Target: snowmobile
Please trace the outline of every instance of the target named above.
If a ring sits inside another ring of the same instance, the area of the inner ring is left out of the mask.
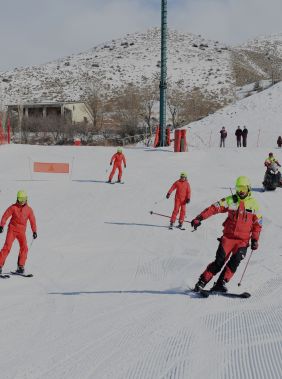
[[[281,176],[281,174],[276,163],[272,163],[267,169],[265,174],[263,183],[264,189],[264,190],[271,191],[275,190],[278,187],[282,187]]]

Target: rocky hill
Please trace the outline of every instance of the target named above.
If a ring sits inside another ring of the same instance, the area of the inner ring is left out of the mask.
[[[10,71],[0,73],[0,96],[3,104],[35,102],[75,101],[82,100],[90,83],[100,78],[106,91],[110,94],[126,83],[141,85],[148,83],[158,76],[160,69],[160,28],[149,29],[146,33],[129,34],[122,38],[101,44],[85,52],[60,59],[42,65],[15,69]],[[218,41],[207,40],[200,36],[170,30],[168,42],[168,76],[170,85],[180,87],[184,90],[189,91],[196,87],[216,99],[228,101],[234,99],[235,87],[269,77],[269,63],[266,53],[269,49],[269,39],[263,38],[252,41],[239,47],[233,48],[227,46]],[[281,48],[282,35],[272,39],[274,46],[278,41]],[[279,63],[282,56],[282,49],[274,52]]]

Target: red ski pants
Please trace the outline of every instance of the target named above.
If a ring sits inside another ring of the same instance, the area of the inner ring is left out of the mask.
[[[121,164],[114,164],[114,165],[109,177],[109,181],[111,181],[114,175],[116,170],[118,169],[118,180],[121,180],[122,174],[122,168]]]
[[[179,222],[182,223],[183,223],[186,213],[186,202],[184,202],[177,198],[175,198],[174,209],[170,220],[173,224],[176,220],[177,215],[179,211],[180,208],[180,213]]]
[[[244,259],[249,245],[249,241],[245,241],[232,239],[222,236],[218,249],[216,253],[216,257],[214,261],[208,265],[206,269],[201,276],[201,277],[206,283],[210,281],[214,275],[221,271],[221,270],[225,264],[224,269],[220,275],[219,280],[223,279],[227,282],[230,280],[236,271],[242,259]],[[226,261],[228,263],[225,265]]]
[[[18,265],[20,266],[24,266],[27,258],[28,247],[26,238],[25,231],[16,231],[10,228],[8,228],[8,230],[4,246],[0,252],[0,267],[4,267],[3,266],[8,255],[11,249],[13,243],[16,238],[19,242],[20,248],[18,259]]]

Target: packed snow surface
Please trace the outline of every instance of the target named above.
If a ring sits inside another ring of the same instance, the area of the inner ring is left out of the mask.
[[[282,368],[282,273],[281,210],[282,190],[261,193],[261,184],[264,173],[263,163],[268,151],[262,148],[191,149],[186,153],[174,153],[169,149],[128,148],[124,150],[128,164],[123,176],[125,184],[106,184],[110,158],[116,149],[97,147],[48,147],[11,145],[1,147],[0,173],[1,179],[1,215],[15,200],[17,190],[24,189],[28,192],[29,200],[37,218],[38,234],[30,249],[26,270],[34,274],[33,278],[14,277],[0,281],[1,304],[0,309],[0,377],[4,379],[107,379],[154,379],[159,378],[196,379],[200,378],[221,379],[281,378]],[[250,176],[254,195],[260,203],[264,224],[258,251],[254,252],[240,288],[237,287],[247,260],[243,261],[229,286],[229,291],[248,291],[253,295],[248,299],[230,299],[218,296],[201,299],[192,293],[184,294],[184,290],[194,285],[206,265],[214,259],[225,215],[218,215],[203,222],[202,226],[194,233],[188,223],[185,231],[167,229],[169,219],[148,214],[150,210],[169,215],[173,207],[173,198],[165,199],[167,191],[183,170],[187,171],[192,190],[191,202],[188,207],[187,219],[190,220],[206,207],[230,193],[237,175]],[[72,169],[71,175],[36,174],[31,171],[33,161],[50,162],[70,162]],[[16,268],[18,246],[16,242],[4,266],[4,273]],[[3,245],[7,229],[7,225],[0,238]],[[274,150],[278,160],[282,160],[281,151]],[[28,225],[28,244],[33,239]]]

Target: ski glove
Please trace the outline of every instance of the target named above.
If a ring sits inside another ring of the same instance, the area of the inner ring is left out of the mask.
[[[37,233],[35,232],[33,232],[33,238],[36,239],[37,237]]]
[[[3,231],[3,226],[0,226],[0,233],[4,232]]]
[[[191,221],[191,225],[194,229],[195,230],[201,225],[202,217],[200,216],[198,216]]]
[[[253,250],[257,250],[258,248],[258,241],[254,239],[252,239],[251,242],[251,249]]]
[[[110,162],[110,167],[112,164],[112,162]]]
[[[124,168],[126,168],[126,165],[124,165]]]
[[[171,194],[167,193],[166,198],[169,199],[170,195]]]
[[[190,199],[187,199],[186,202],[186,204],[190,203]]]

